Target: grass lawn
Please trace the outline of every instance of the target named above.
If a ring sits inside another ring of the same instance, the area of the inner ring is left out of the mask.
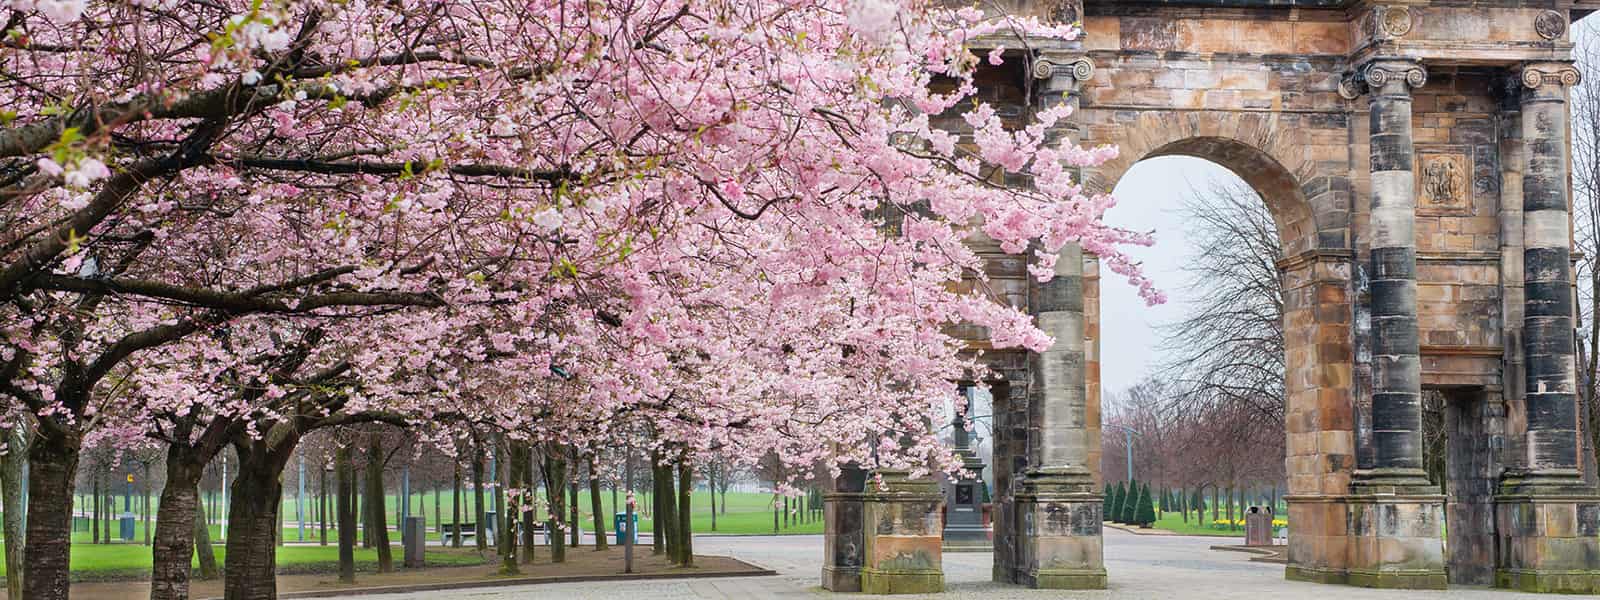
[[[1187,523],[1184,519],[1182,514],[1175,512],[1163,512],[1152,527],[1187,535],[1202,535],[1236,537],[1244,537],[1245,533],[1242,525],[1231,528],[1224,525],[1212,525],[1212,518],[1208,509],[1203,519],[1197,518],[1194,512],[1189,513]],[[1242,512],[1235,512],[1235,519],[1243,519]],[[1226,519],[1225,513],[1221,513],[1219,518]],[[1280,530],[1275,529],[1274,536]],[[1285,518],[1280,515],[1277,519]]]
[[[72,543],[77,544],[93,545],[94,535],[88,528],[87,520],[79,518],[75,523],[75,530],[72,536]],[[298,541],[298,531],[294,521],[290,519],[286,528],[282,530],[283,539],[287,541]],[[134,545],[141,545],[144,539],[145,527],[142,521],[136,519],[135,528]],[[319,537],[314,523],[308,523],[306,530],[306,541],[317,541]],[[221,542],[221,525],[210,525],[209,529],[213,542]],[[113,545],[121,543],[119,526],[114,520],[112,524]],[[150,534],[154,536],[155,524],[153,518],[150,524]],[[330,528],[330,541],[336,540],[336,532]]]
[[[727,512],[717,514],[715,531],[711,526],[711,493],[697,490],[691,497],[692,528],[696,534],[773,534],[773,496],[769,494],[730,491],[727,495]],[[435,495],[429,493],[412,495],[412,509],[416,515],[426,517],[431,531],[435,531],[434,512]],[[820,516],[803,524],[798,523],[797,515],[791,518],[790,527],[781,527],[781,512],[779,534],[822,534],[822,524]],[[585,533],[593,530],[593,518],[589,493],[584,489],[579,496],[580,519]],[[601,493],[607,533],[614,537],[611,515],[622,511],[612,502],[609,490]],[[636,501],[640,511],[640,532],[649,533],[652,524],[646,513],[650,504],[644,494],[636,494]],[[439,494],[441,518],[447,523],[452,521],[451,493]],[[463,522],[471,522],[471,504],[473,499],[470,493],[463,493]],[[790,499],[791,510],[799,510],[795,499]],[[722,497],[718,495],[717,504],[720,511],[722,505]],[[625,494],[618,494],[618,500],[625,503]],[[389,500],[392,514],[394,499],[392,495]],[[291,515],[288,524],[292,530],[294,522]],[[486,504],[492,500],[486,495]]]
[[[698,534],[773,534],[773,495],[747,492],[728,492],[726,512],[716,515],[716,527],[712,528],[711,493],[697,490],[691,497],[692,528]],[[438,523],[434,517],[435,503],[439,504],[439,514],[446,524],[452,521],[451,493],[446,489],[442,494],[418,493],[411,496],[412,514],[426,518],[430,532],[430,539],[438,539]],[[798,499],[790,498],[790,508],[794,513],[788,526],[782,526],[781,515],[777,534],[821,534],[823,530],[820,516],[804,515],[806,523],[800,523]],[[282,540],[299,541],[299,531],[295,517],[294,496],[285,496]],[[318,541],[319,537],[316,520],[315,497],[309,494],[305,499],[306,526],[305,541]],[[93,549],[93,537],[87,518],[75,519],[73,542]],[[588,491],[582,490],[578,498],[583,531],[593,530],[593,519]],[[637,495],[641,533],[649,533],[653,524],[647,513],[649,506],[648,497],[641,493]],[[613,504],[608,490],[601,492],[607,533],[614,537],[611,515],[622,510]],[[391,494],[386,497],[387,524],[392,532],[398,532],[396,514],[397,495]],[[472,495],[467,491],[462,498],[463,522],[472,522]],[[143,548],[145,522],[136,515],[134,547]],[[214,542],[222,542],[222,526],[213,523],[209,529]],[[111,528],[117,542],[108,546],[120,545],[120,530],[114,519]],[[336,532],[330,523],[330,541],[336,540]],[[79,502],[78,510],[88,511],[86,502]],[[115,504],[119,514],[123,501],[118,497]],[[722,496],[718,495],[716,503],[721,510]],[[492,495],[485,494],[485,502],[492,502]],[[619,494],[618,499],[625,502],[625,494]],[[151,527],[153,534],[154,520],[152,515]]]
[[[109,545],[73,544],[71,551],[71,561],[74,580],[79,581],[125,578],[143,579],[148,577],[152,562],[150,548],[135,544],[113,544]],[[330,572],[337,569],[338,549],[336,545],[324,546],[286,546],[277,548],[277,562],[280,572],[298,573],[311,572]],[[475,551],[429,548],[426,559],[430,566],[465,566],[481,564],[485,561]],[[376,549],[364,549],[357,547],[356,552],[357,570],[375,571],[377,559]],[[219,565],[225,560],[225,549],[218,544],[214,548]],[[401,548],[395,544],[393,551],[396,564],[401,561]],[[0,575],[4,575],[4,565],[0,563]]]
[[[1167,530],[1186,535],[1194,535],[1244,537],[1244,531],[1242,527],[1231,529],[1221,526],[1210,526],[1210,516],[1207,512],[1204,526],[1195,516],[1193,512],[1188,514],[1188,522],[1185,522],[1182,515],[1176,512],[1164,512],[1153,526],[1157,529]]]

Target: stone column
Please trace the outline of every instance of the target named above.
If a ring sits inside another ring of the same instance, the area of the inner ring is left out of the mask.
[[[1371,184],[1370,249],[1371,255],[1370,294],[1374,360],[1373,397],[1373,439],[1376,463],[1366,479],[1398,480],[1402,483],[1427,482],[1422,468],[1420,365],[1416,302],[1415,187],[1411,88],[1423,86],[1427,74],[1419,64],[1408,61],[1382,61],[1368,64],[1362,74],[1369,88]]]
[[[1379,59],[1363,65],[1358,72],[1370,101],[1370,164],[1371,206],[1369,230],[1371,266],[1369,271],[1373,365],[1372,396],[1373,468],[1357,472],[1352,485],[1348,519],[1349,583],[1372,587],[1443,589],[1447,585],[1441,539],[1444,496],[1428,481],[1422,466],[1421,421],[1421,375],[1416,305],[1415,178],[1412,130],[1412,90],[1426,84],[1427,74],[1420,62],[1404,59]]]
[[[1568,64],[1529,65],[1522,70],[1522,129],[1526,163],[1523,176],[1524,272],[1524,311],[1525,407],[1527,419],[1527,463],[1530,473],[1558,477],[1578,476],[1578,457],[1570,231],[1567,155],[1568,140],[1566,88],[1577,83],[1579,73]]]
[[[1497,547],[1495,581],[1498,586],[1539,592],[1600,593],[1600,496],[1583,483],[1579,469],[1575,371],[1569,199],[1567,90],[1579,82],[1579,72],[1569,63],[1530,63],[1519,68],[1521,121],[1524,165],[1522,176],[1524,409],[1526,429],[1521,468],[1506,472],[1495,500]]]
[[[844,468],[838,477],[832,479],[824,496],[824,563],[822,569],[822,588],[834,592],[861,592],[861,570],[864,547],[864,505],[866,472],[852,464]]]
[[[1056,340],[1051,349],[1029,355],[1029,383],[1030,425],[1029,464],[1016,495],[1017,550],[1014,581],[1040,589],[1104,589],[1106,584],[1101,533],[1102,499],[1087,463],[1087,411],[1084,344],[1083,253],[1076,243],[1061,250],[1052,280],[1043,283],[1031,282],[1029,304],[1039,326]],[[1036,59],[1031,69],[1035,79],[1035,104],[1042,109],[1064,102],[1075,103],[1077,85],[1093,75],[1093,65],[1086,58],[1046,54]],[[1077,130],[1065,123],[1065,128],[1052,134],[1075,137]]]

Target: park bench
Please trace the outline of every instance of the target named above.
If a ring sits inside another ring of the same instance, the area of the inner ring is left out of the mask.
[[[460,535],[464,544],[475,539],[476,533],[476,523],[467,523],[441,524],[441,542],[445,545],[451,545],[455,536]]]

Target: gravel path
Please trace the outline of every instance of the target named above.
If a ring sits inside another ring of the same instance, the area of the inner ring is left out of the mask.
[[[1249,562],[1250,554],[1210,550],[1208,546],[1229,541],[1218,538],[1179,536],[1142,536],[1107,528],[1105,535],[1110,590],[1090,592],[1039,591],[990,583],[991,557],[990,553],[951,553],[944,556],[947,592],[929,596],[899,596],[895,598],[920,598],[1001,600],[1047,598],[1185,600],[1335,598],[1401,600],[1418,599],[1456,600],[1549,599],[1544,595],[1520,594],[1477,588],[1459,588],[1435,592],[1376,590],[1285,581],[1282,565]],[[454,600],[549,599],[598,600],[745,600],[816,598],[863,598],[859,595],[833,595],[818,588],[822,542],[821,536],[769,537],[707,537],[695,539],[696,553],[729,555],[776,570],[780,576],[736,579],[556,584],[411,595],[404,594],[368,596],[372,600],[419,600],[423,598]]]

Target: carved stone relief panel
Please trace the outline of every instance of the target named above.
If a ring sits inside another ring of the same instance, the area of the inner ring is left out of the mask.
[[[1475,170],[1470,146],[1417,146],[1415,162],[1417,210],[1419,214],[1444,215],[1456,215],[1471,214],[1473,206],[1472,202],[1473,182]]]

